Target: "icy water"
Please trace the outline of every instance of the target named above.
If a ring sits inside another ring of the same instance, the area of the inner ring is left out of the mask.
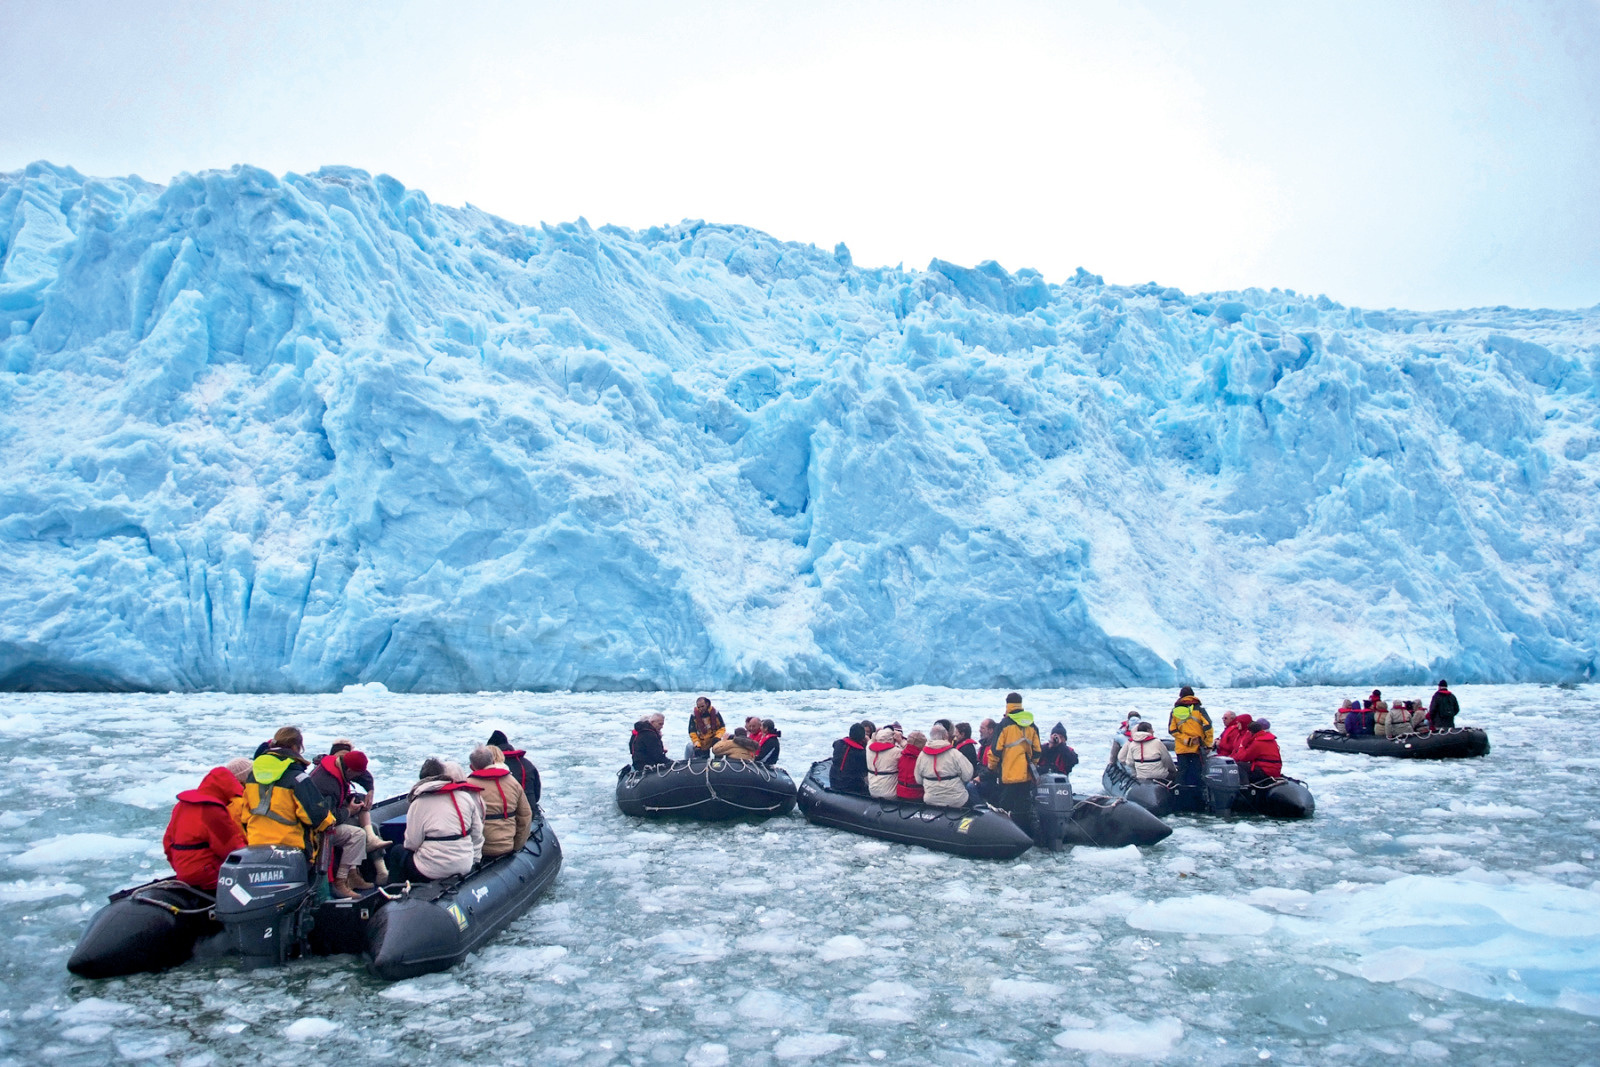
[[[969,861],[810,826],[798,816],[738,827],[643,822],[617,814],[612,793],[632,721],[659,708],[680,746],[691,695],[405,696],[363,692],[321,697],[17,695],[0,696],[0,794],[7,858],[0,882],[0,916],[11,935],[0,949],[0,1062],[347,1063],[755,1064],[1124,1062],[1129,1056],[1201,1063],[1600,1062],[1599,754],[1589,748],[1596,688],[1462,688],[1463,721],[1490,729],[1494,753],[1482,760],[1428,764],[1310,752],[1302,741],[1346,692],[1328,689],[1204,691],[1207,706],[1270,717],[1290,771],[1313,787],[1319,812],[1309,823],[1175,817],[1175,835],[1151,850],[1035,852],[1009,863]],[[398,792],[430,753],[459,758],[497,726],[527,747],[545,775],[545,804],[568,857],[553,892],[481,954],[451,972],[386,986],[350,958],[320,959],[246,975],[230,964],[191,965],[167,975],[89,983],[64,970],[73,943],[107,893],[164,869],[159,843],[173,794],[286,722],[301,725],[317,752],[343,734],[368,751],[381,793]],[[973,722],[1000,712],[1001,693],[915,689],[884,693],[712,694],[730,724],[749,712],[779,720],[787,769],[798,779],[848,721],[865,717],[923,727],[940,715]],[[1073,781],[1080,792],[1096,792],[1113,725],[1131,708],[1163,715],[1172,693],[1120,690],[1028,693],[1042,728],[1064,719],[1083,761]]]

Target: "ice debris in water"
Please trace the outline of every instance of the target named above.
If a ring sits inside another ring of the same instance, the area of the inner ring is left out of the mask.
[[[313,1016],[301,1018],[283,1029],[284,1036],[293,1041],[315,1041],[334,1034],[339,1030],[338,1025],[327,1019]]]
[[[59,835],[34,843],[26,851],[9,859],[10,865],[33,869],[47,869],[65,865],[79,865],[123,858],[136,853],[147,852],[154,846],[159,852],[159,844],[153,841],[119,837],[107,834],[83,832]]]
[[[1181,1022],[1167,1018],[1147,1018],[1135,1019],[1122,1013],[1113,1013],[1096,1022],[1075,1018],[1062,1023],[1068,1027],[1054,1037],[1055,1044],[1064,1048],[1126,1056],[1156,1058],[1164,1056],[1182,1038],[1184,1030]]]
[[[935,261],[922,270],[878,269],[742,227],[688,222],[636,232],[584,223],[522,227],[347,167],[277,177],[252,167],[180,176],[165,187],[38,164],[0,176],[0,396],[7,460],[0,474],[0,688],[318,691],[375,683],[396,691],[1148,684],[1447,678],[1555,680],[1591,677],[1600,640],[1600,563],[1592,523],[1600,457],[1600,311],[1367,311],[1272,288],[1193,297],[1171,288]]]
[[[1208,936],[1257,935],[1265,934],[1273,926],[1273,917],[1248,904],[1233,899],[1207,894],[1196,895],[1143,904],[1133,910],[1127,917],[1128,925],[1137,929],[1164,932],[1204,934]]]

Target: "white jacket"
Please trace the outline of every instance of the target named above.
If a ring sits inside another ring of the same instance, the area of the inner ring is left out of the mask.
[[[1407,735],[1413,732],[1410,709],[1395,707],[1378,712],[1375,722],[1375,733],[1381,736],[1392,738]]]
[[[867,777],[869,792],[874,798],[892,800],[897,799],[898,763],[903,746],[897,744],[882,752],[872,750],[881,742],[873,742],[867,746]]]
[[[447,780],[433,779],[418,782],[411,790],[403,845],[413,853],[413,862],[419,872],[433,880],[468,872],[482,859],[484,811],[478,787],[465,783],[466,776],[458,764],[446,764]]]
[[[1157,779],[1172,780],[1176,774],[1175,762],[1163,741],[1154,737],[1137,736],[1121,749],[1119,761],[1139,780]]]
[[[928,805],[949,808],[962,808],[968,803],[969,795],[964,783],[971,781],[974,771],[969,759],[947,742],[929,743],[918,757],[915,766],[915,777],[924,792],[923,801]]]

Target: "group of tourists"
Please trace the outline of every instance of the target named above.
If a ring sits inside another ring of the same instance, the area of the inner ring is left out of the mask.
[[[1204,779],[1204,760],[1208,751],[1233,759],[1249,782],[1262,782],[1282,776],[1282,760],[1278,742],[1268,719],[1227,711],[1223,712],[1223,732],[1216,737],[1212,720],[1192,687],[1183,686],[1168,717],[1167,732],[1173,738],[1170,751],[1166,742],[1156,736],[1154,725],[1134,710],[1119,727],[1112,741],[1111,758],[1137,779],[1175,783],[1181,799],[1196,801]]]
[[[756,761],[768,766],[776,766],[779,758],[781,733],[773,720],[750,716],[730,734],[721,715],[708,698],[698,697],[691,713],[688,726],[689,744],[686,754],[695,759],[718,758]],[[654,713],[635,722],[629,745],[632,768],[638,770],[669,764],[673,761],[667,754],[662,732],[665,726],[665,715]]]
[[[1376,736],[1392,738],[1418,733],[1454,729],[1460,702],[1449,689],[1447,681],[1441,679],[1425,710],[1420,699],[1385,701],[1380,690],[1374,689],[1367,699],[1344,699],[1334,716],[1334,727],[1339,733],[1351,736]]]
[[[424,761],[410,790],[402,840],[392,843],[371,825],[371,807],[375,786],[366,755],[345,738],[333,742],[327,755],[313,760],[305,755],[303,733],[287,725],[258,747],[253,758],[238,757],[208,771],[197,788],[179,793],[162,844],[178,880],[214,893],[222,863],[231,852],[244,847],[270,845],[304,851],[330,897],[352,898],[389,881],[391,865],[397,881],[430,881],[469,873],[477,863],[516,851],[526,844],[541,791],[539,773],[499,729],[470,753],[466,766],[432,757]],[[367,881],[361,869],[370,856],[375,881]]]
[[[832,791],[889,800],[907,800],[938,807],[960,809],[981,800],[1005,812],[1026,829],[1032,827],[1035,786],[1041,773],[1070,773],[1079,758],[1068,744],[1065,725],[1058,722],[1046,742],[1042,742],[1032,714],[1024,709],[1020,693],[1007,694],[1005,714],[998,720],[984,719],[975,740],[969,723],[938,719],[925,734],[920,730],[904,731],[898,722],[879,727],[869,720],[851,725],[846,736],[834,742],[829,784]]]

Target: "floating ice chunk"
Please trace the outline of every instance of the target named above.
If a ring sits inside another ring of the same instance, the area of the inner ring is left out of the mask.
[[[1136,1020],[1122,1014],[1111,1014],[1091,1028],[1067,1028],[1053,1039],[1055,1044],[1063,1048],[1128,1056],[1158,1058],[1165,1056],[1182,1037],[1184,1032],[1182,1023],[1173,1019]]]
[[[1411,1043],[1409,1047],[1411,1055],[1419,1059],[1432,1060],[1440,1060],[1448,1058],[1450,1052],[1447,1048],[1436,1043],[1425,1039],[1419,1039]]]
[[[337,1024],[325,1018],[312,1016],[299,1019],[284,1028],[284,1036],[293,1041],[316,1041],[335,1033],[340,1029]]]
[[[1281,912],[1294,914],[1303,913],[1313,900],[1313,894],[1306,890],[1271,887],[1261,887],[1250,892],[1246,898],[1250,904],[1268,908]]]
[[[9,883],[0,883],[0,902],[26,902],[43,900],[61,896],[80,897],[84,892],[84,887],[75,883],[39,879],[31,881],[21,880]]]
[[[1142,865],[1144,858],[1138,847],[1133,845],[1112,849],[1076,848],[1072,850],[1072,859],[1074,863],[1100,867],[1128,867]]]
[[[1270,930],[1274,922],[1272,916],[1244,902],[1210,894],[1199,894],[1192,896],[1176,897],[1141,905],[1128,914],[1127,923],[1136,929],[1191,934],[1260,936]]]
[[[21,713],[16,715],[6,716],[0,716],[0,734],[9,735],[37,735],[42,729],[39,719],[34,715],[26,713]]]
[[[722,892],[744,895],[765,895],[772,891],[772,884],[766,879],[751,877],[733,879],[723,883],[719,887]]]
[[[132,1007],[123,1003],[103,998],[89,997],[74,1004],[60,1013],[57,1019],[69,1023],[78,1023],[101,1022],[120,1018],[132,1012]]]
[[[773,1055],[779,1059],[788,1060],[807,1059],[826,1055],[842,1048],[850,1043],[850,1038],[832,1033],[794,1034],[782,1038],[773,1046]]]
[[[706,1043],[693,1048],[686,1053],[684,1058],[689,1067],[725,1067],[729,1062],[729,1051],[726,1045],[711,1043]]]
[[[666,931],[645,939],[644,943],[657,946],[664,952],[687,962],[710,962],[721,958],[727,954],[729,938],[727,932],[715,926],[705,926]]]
[[[868,949],[866,943],[859,937],[852,935],[840,935],[827,939],[817,951],[819,958],[826,963],[867,955]]]
[[[1363,956],[1356,966],[1356,972],[1368,981],[1391,983],[1411,978],[1422,972],[1427,964],[1427,959],[1422,953],[1410,948],[1398,947]]]
[[[42,869],[61,865],[112,860],[148,850],[151,846],[150,841],[95,833],[76,833],[56,836],[35,843],[26,851],[8,861],[14,866],[32,869]]]
[[[870,1023],[889,1024],[903,1024],[915,1022],[917,1018],[915,1007],[925,996],[922,992],[902,982],[879,980],[871,983],[862,991],[852,995],[851,1000],[857,1005],[852,1014]]]
[[[1049,1000],[1062,994],[1063,988],[1056,984],[1025,979],[1002,979],[992,980],[989,991],[991,997],[1004,1000],[1028,1001],[1033,1000]]]
[[[391,691],[381,682],[375,681],[371,682],[345,685],[340,692],[346,694],[357,694],[384,695]]]
[[[537,974],[545,971],[554,963],[567,955],[569,950],[562,946],[549,946],[527,947],[518,946],[514,947],[495,947],[482,958],[476,968],[480,973],[495,974]]]
[[[152,781],[142,782],[110,794],[109,800],[148,810],[167,810],[173,806],[178,792],[197,787],[203,775],[199,774],[168,775]]]
[[[1534,809],[1519,805],[1494,803],[1490,802],[1474,803],[1452,800],[1449,805],[1450,813],[1478,818],[1510,820],[1544,818],[1543,813]]]
[[[802,1024],[810,1018],[812,1012],[805,1003],[797,998],[773,991],[761,989],[748,992],[737,1003],[735,1016],[752,1024],[767,1027],[788,1027]]]
[[[385,998],[415,1004],[429,1004],[468,996],[466,988],[448,974],[433,974],[398,982],[381,991],[379,995]]]

